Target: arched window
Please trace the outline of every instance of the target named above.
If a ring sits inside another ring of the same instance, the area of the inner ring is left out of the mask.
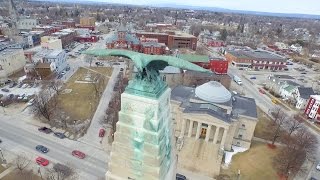
[[[166,81],[166,75],[163,75],[163,76],[162,80],[165,81]]]

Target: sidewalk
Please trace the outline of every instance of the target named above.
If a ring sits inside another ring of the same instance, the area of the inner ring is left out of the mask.
[[[12,166],[11,167],[7,169],[0,174],[0,179],[1,179],[13,171],[15,168],[16,167]]]

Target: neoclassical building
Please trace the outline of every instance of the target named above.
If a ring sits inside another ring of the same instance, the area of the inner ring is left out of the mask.
[[[178,86],[172,90],[171,99],[172,116],[175,124],[175,135],[177,140],[178,162],[178,166],[189,170],[194,171],[213,177],[219,174],[223,156],[225,151],[232,151],[233,146],[238,146],[249,149],[257,121],[257,115],[256,104],[254,99],[237,95],[233,95],[223,86],[219,82],[211,81],[195,88],[183,86]]]

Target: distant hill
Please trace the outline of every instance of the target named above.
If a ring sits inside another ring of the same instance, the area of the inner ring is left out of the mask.
[[[263,12],[253,11],[239,10],[225,9],[227,8],[212,7],[192,6],[185,5],[169,4],[147,4],[144,6],[156,7],[160,7],[177,8],[182,9],[199,10],[203,10],[215,12],[230,13],[246,14],[251,15],[267,16],[284,17],[300,18],[313,19],[320,19],[320,15],[305,14],[287,13],[281,13]],[[75,2],[74,0],[30,0],[33,1],[44,1],[57,2],[74,3],[93,4],[91,3],[104,4],[115,4],[120,5],[121,3],[98,2],[94,0],[89,0],[79,1]],[[127,5],[129,4],[124,4]]]

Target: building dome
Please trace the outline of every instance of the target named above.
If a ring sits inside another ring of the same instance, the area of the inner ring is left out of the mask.
[[[228,102],[231,98],[231,93],[220,83],[215,81],[211,81],[199,86],[195,89],[195,96],[205,101],[213,103],[223,103]]]

